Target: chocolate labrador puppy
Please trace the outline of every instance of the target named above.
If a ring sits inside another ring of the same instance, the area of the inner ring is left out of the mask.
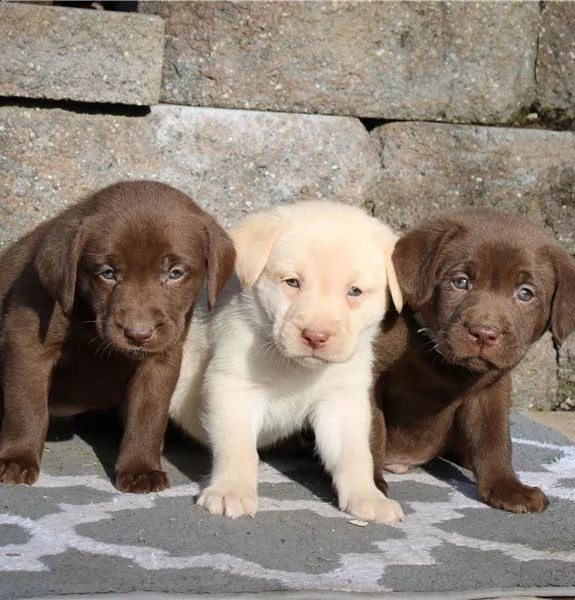
[[[209,306],[232,274],[235,257],[234,244],[217,222],[184,194],[165,184],[149,181],[132,181],[109,186],[38,227],[8,249],[0,258],[0,298],[2,314],[0,329],[0,374],[3,393],[3,414],[0,433],[0,482],[33,484],[37,478],[50,415],[65,416],[93,409],[119,408],[125,422],[116,469],[116,486],[122,491],[141,493],[163,490],[170,485],[160,463],[170,398],[179,373],[183,341],[195,301],[205,281]]]
[[[451,458],[474,473],[481,499],[491,506],[515,512],[537,512],[546,509],[548,501],[540,488],[524,486],[514,473],[509,425],[512,369],[518,364],[533,343],[549,329],[558,347],[575,328],[575,262],[569,254],[535,225],[520,217],[491,210],[474,209],[437,216],[425,221],[401,238],[394,249],[393,261],[407,308],[384,321],[375,344],[373,450],[376,482],[382,491],[388,489],[381,470],[401,473],[440,456]]]

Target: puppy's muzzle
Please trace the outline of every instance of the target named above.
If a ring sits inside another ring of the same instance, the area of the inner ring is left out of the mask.
[[[174,329],[163,315],[157,314],[120,314],[115,315],[111,322],[111,327],[107,328],[105,335],[120,351],[142,351],[148,353],[161,352],[171,343],[175,335]]]

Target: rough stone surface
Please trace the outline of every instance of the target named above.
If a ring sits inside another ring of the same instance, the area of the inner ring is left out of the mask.
[[[178,104],[345,115],[376,118],[491,123],[507,122],[535,101],[534,73],[540,13],[538,2],[442,2],[191,2],[141,2],[139,11],[161,15],[166,21],[167,35],[162,100]]]
[[[360,204],[367,193],[378,182],[380,171],[377,154],[370,136],[359,122],[353,118],[238,111],[157,105],[144,117],[84,114],[56,109],[33,109],[18,107],[0,107],[0,245],[13,240],[39,222],[92,191],[121,179],[154,178],[171,184],[190,194],[205,208],[213,212],[223,224],[229,224],[251,209],[279,202],[323,198]]]
[[[555,408],[558,402],[557,397],[558,387],[556,355],[550,333],[546,333],[541,339],[532,346],[523,360],[513,372],[513,400],[514,406],[535,410],[549,410]]]
[[[539,104],[544,107],[558,108],[568,111],[575,118],[575,2],[546,2],[543,10],[536,71],[537,87],[537,99]]]
[[[575,335],[571,335],[563,344],[560,349],[559,354],[558,384],[557,399],[557,403],[563,410],[575,410]]]
[[[155,104],[159,101],[164,41],[164,23],[160,18],[150,15],[132,14],[1,2],[0,7],[0,46],[3,55],[0,64],[0,95],[44,99],[143,105]]]
[[[374,201],[374,213],[401,230],[435,211],[473,205],[490,206],[522,214],[547,228],[570,252],[575,253],[575,132],[554,132],[545,130],[420,123],[392,123],[378,127],[371,132],[372,137],[378,142],[383,175],[378,194]]]

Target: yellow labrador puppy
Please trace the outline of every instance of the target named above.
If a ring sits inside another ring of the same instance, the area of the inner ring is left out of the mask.
[[[279,206],[247,217],[230,232],[237,251],[236,273],[240,284],[224,293],[215,311],[195,316],[186,344],[180,378],[171,402],[171,417],[183,430],[213,450],[213,470],[209,484],[197,501],[211,513],[236,517],[255,514],[257,507],[257,482],[258,448],[268,447],[308,425],[314,430],[318,452],[335,485],[340,508],[360,518],[386,523],[404,519],[400,505],[375,488],[369,443],[371,419],[369,394],[372,364],[372,341],[387,307],[389,291],[397,309],[403,304],[390,257],[397,238],[388,227],[358,208],[333,202],[311,201]]]

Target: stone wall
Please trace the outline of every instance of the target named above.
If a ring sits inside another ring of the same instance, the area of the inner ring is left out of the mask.
[[[464,205],[487,205],[522,213],[550,230],[571,253],[575,248],[575,2],[283,2],[109,2],[91,3],[107,9],[134,7],[136,11],[100,10],[0,1],[0,248],[87,193],[122,178],[158,178],[184,190],[228,226],[247,212],[266,205],[307,198],[331,198],[365,207],[401,232],[432,211]],[[548,335],[533,350],[515,379],[515,405],[538,408],[571,407],[575,391],[575,335],[567,342],[558,364]]]

